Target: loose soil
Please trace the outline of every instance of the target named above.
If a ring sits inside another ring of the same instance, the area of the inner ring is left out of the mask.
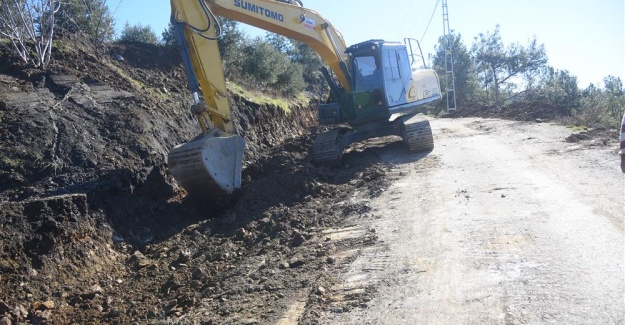
[[[372,216],[366,199],[380,195],[392,179],[379,153],[385,150],[402,150],[398,137],[376,139],[352,146],[340,169],[313,166],[310,151],[313,138],[325,128],[316,125],[315,103],[290,107],[290,114],[270,105],[259,105],[235,94],[229,94],[238,133],[246,139],[244,186],[235,203],[227,207],[215,205],[205,198],[187,196],[167,172],[166,158],[168,150],[197,136],[198,126],[188,110],[191,96],[185,88],[185,76],[175,53],[161,47],[130,43],[113,45],[99,56],[94,56],[84,43],[74,39],[71,47],[55,48],[52,65],[44,72],[24,65],[0,48],[0,190],[0,324],[28,323],[35,324],[218,324],[315,323],[321,313],[329,311],[339,313],[356,308],[366,308],[376,288],[367,288],[336,302],[328,293],[340,273],[356,257],[351,252],[376,244],[377,236],[372,229],[348,236],[336,235],[357,219]],[[521,118],[532,120],[538,117],[533,113]]]

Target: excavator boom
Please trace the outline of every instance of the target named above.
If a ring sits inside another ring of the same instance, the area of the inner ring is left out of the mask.
[[[260,0],[249,1],[241,0],[171,0],[172,18],[188,79],[189,89],[194,93],[195,103],[192,109],[204,133],[192,141],[176,147],[170,151],[168,158],[169,170],[181,186],[190,194],[197,193],[210,196],[215,199],[225,197],[241,186],[241,174],[244,146],[244,140],[235,133],[227,92],[222,63],[216,40],[220,35],[220,28],[216,16],[226,17],[298,40],[311,46],[326,62],[333,71],[343,87],[348,90],[350,86],[345,42],[339,32],[317,13],[290,1]]]

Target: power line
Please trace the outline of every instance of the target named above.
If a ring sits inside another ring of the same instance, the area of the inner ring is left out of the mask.
[[[403,33],[406,22],[410,14],[412,14],[412,7],[415,5],[416,1],[411,1],[410,4],[409,8],[407,10],[403,20],[400,26],[400,28],[399,30]]]
[[[425,30],[419,42],[421,43],[429,28],[431,22],[433,18],[437,8],[440,1],[441,0],[437,0],[436,4],[429,21]]]

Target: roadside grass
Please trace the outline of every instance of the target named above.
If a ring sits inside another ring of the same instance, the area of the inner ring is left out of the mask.
[[[274,96],[260,90],[251,90],[233,81],[227,81],[227,88],[230,92],[257,104],[262,105],[271,105],[279,108],[289,114],[292,106],[301,106],[308,105],[311,99],[303,92],[290,99]]]
[[[580,132],[588,129],[589,128],[593,129],[602,128],[610,129],[613,128],[620,128],[620,118],[614,118],[608,114],[602,106],[598,105],[593,107],[586,109],[571,116],[563,117],[556,119],[556,122],[567,127],[571,128],[573,132]]]

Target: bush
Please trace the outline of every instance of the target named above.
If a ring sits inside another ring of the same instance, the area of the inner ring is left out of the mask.
[[[258,37],[257,37],[243,48],[243,53],[242,72],[258,86],[262,87],[276,83],[279,74],[283,73],[288,62],[288,57],[284,54],[278,51],[269,43]]]
[[[157,36],[150,26],[143,26],[139,24],[132,26],[126,23],[118,41],[137,42],[152,44],[157,44],[158,42]]]
[[[289,96],[296,95],[302,91],[306,88],[306,83],[304,80],[303,73],[304,69],[302,65],[295,63],[289,62],[284,71],[277,76],[277,80],[272,86],[277,90],[284,95]]]

